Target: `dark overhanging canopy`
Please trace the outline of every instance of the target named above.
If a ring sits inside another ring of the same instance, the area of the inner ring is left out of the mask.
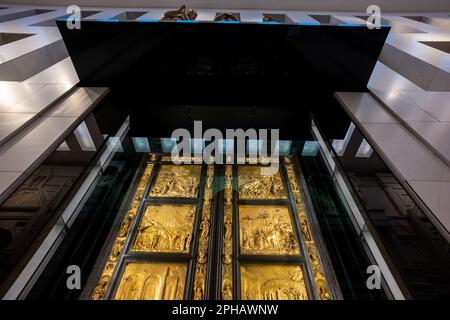
[[[123,108],[128,108],[132,119],[131,128],[134,134],[144,136],[169,136],[175,128],[191,128],[193,120],[202,120],[204,129],[210,128],[279,128],[281,138],[304,139],[310,134],[311,115],[323,117],[331,133],[337,137],[344,135],[348,124],[332,94],[337,91],[367,91],[367,84],[390,29],[386,26],[372,30],[363,25],[346,24],[338,25],[287,24],[269,23],[226,23],[190,21],[166,22],[153,21],[83,20],[80,29],[68,30],[65,21],[57,21],[58,26],[79,77],[81,86],[106,86],[111,88],[114,103]]]

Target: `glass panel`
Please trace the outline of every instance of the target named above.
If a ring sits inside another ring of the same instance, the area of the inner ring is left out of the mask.
[[[239,205],[239,212],[240,249],[241,254],[274,255],[290,255],[299,254],[299,246],[293,230],[288,207],[284,206],[258,205]]]
[[[353,145],[342,153],[330,144],[333,138],[324,128],[320,118],[314,120],[324,141],[324,149],[333,150],[333,160],[344,177],[343,181],[351,192],[352,199],[357,203],[363,214],[365,226],[364,237],[374,237],[366,240],[373,251],[373,243],[378,247],[389,269],[383,272],[389,271],[397,283],[402,285],[401,290],[403,296],[418,299],[428,299],[450,297],[450,292],[446,287],[450,280],[449,272],[450,260],[450,245],[429,218],[431,213],[423,211],[425,207],[410,190],[409,185],[403,181],[398,179],[392,170],[387,166],[376,148],[366,157],[358,157],[356,150],[365,140],[364,134],[356,125],[351,122],[351,126],[355,128],[349,138]],[[322,175],[312,174],[308,185],[316,190],[318,198],[325,198],[327,185],[335,183],[333,176],[326,177]],[[330,204],[322,203],[323,208],[329,212],[324,215],[323,219],[332,220],[333,216],[339,214],[340,208],[333,208]],[[382,295],[381,290],[367,290],[363,288],[368,296]],[[357,292],[361,297],[361,288],[354,285],[347,290]],[[308,161],[306,165],[312,168],[319,164]],[[342,261],[346,263],[350,259],[343,257]],[[376,260],[369,263],[380,265]],[[344,256],[345,252],[341,251],[337,254]],[[368,148],[372,149],[371,144],[366,142]]]
[[[312,232],[311,214],[306,211],[304,198],[298,182],[298,178],[296,174],[294,164],[287,164],[285,165],[296,208],[297,213],[300,223],[301,229],[306,246],[307,252],[308,252],[309,264],[312,269],[317,296],[322,300],[329,300],[332,298],[323,267],[323,263],[319,257],[320,253],[317,248],[317,233],[315,238]],[[285,160],[290,163],[290,158]]]
[[[127,263],[114,299],[121,300],[179,300],[183,299],[184,290],[187,270],[187,265],[179,263],[178,264],[172,263],[163,264],[161,263]]]
[[[241,276],[241,298],[244,300],[308,300],[309,298],[303,272],[302,267],[297,265],[277,265],[269,264],[265,265],[255,264],[244,264],[240,266]]]
[[[195,218],[196,205],[179,205],[166,204],[162,205],[153,205],[147,206],[139,227],[137,236],[131,251],[150,252],[174,252],[189,253],[192,239],[193,226]]]
[[[97,285],[94,289],[91,295],[91,299],[96,300],[104,299],[120,257],[124,249],[126,240],[130,233],[133,222],[138,212],[137,212],[153,170],[155,164],[146,164],[145,169],[140,179],[133,197],[129,205],[129,209],[120,226],[120,229],[116,239]]]

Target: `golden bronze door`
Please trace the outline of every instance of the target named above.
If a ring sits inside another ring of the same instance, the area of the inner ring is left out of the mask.
[[[313,229],[300,182],[301,173],[292,158],[283,158],[276,174],[261,174],[262,164],[226,165],[186,164],[174,165],[169,157],[150,155],[142,169],[126,213],[108,249],[97,283],[90,292],[90,299],[124,299],[128,300],[151,299],[161,300],[188,299],[202,300],[207,299],[288,300],[331,299],[332,295],[320,252],[316,244],[319,236]]]

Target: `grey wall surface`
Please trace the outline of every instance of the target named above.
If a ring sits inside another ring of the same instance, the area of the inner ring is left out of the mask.
[[[75,4],[81,6],[131,7],[165,8],[170,7],[177,7],[183,4],[196,8],[265,9],[294,10],[308,10],[359,11],[366,11],[367,6],[375,4],[380,6],[383,11],[450,11],[450,0],[273,0],[269,1],[255,0],[93,0],[10,0],[0,2],[15,4],[52,5],[68,5]]]

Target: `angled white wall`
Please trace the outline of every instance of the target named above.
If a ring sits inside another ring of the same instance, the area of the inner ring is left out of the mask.
[[[57,6],[76,4],[80,6],[126,7],[151,7],[156,8],[179,7],[182,3],[195,8],[225,8],[248,9],[308,10],[343,11],[365,11],[368,6],[375,4],[379,5],[383,11],[450,11],[450,0],[380,0],[376,1],[372,0],[273,0],[269,1],[253,0],[94,0],[78,0],[74,2],[73,0],[10,0],[3,2],[15,4],[52,5],[59,5]]]

